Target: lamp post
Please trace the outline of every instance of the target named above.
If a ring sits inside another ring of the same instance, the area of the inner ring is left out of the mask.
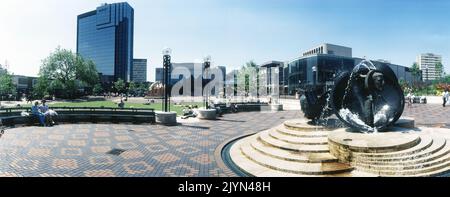
[[[171,67],[171,54],[172,50],[169,48],[165,48],[163,51],[163,79],[164,95],[163,108],[164,112],[168,112],[169,111],[168,106],[169,95],[170,87],[169,89],[170,84],[169,75]]]
[[[428,65],[426,65],[426,82],[425,80],[426,88],[426,93],[428,97],[428,79],[429,81],[428,74]]]
[[[211,55],[210,57],[209,55],[204,58],[204,66],[203,79],[206,79],[207,82],[209,81],[206,78],[208,77],[211,64]],[[204,97],[205,101],[205,109],[209,109],[209,89],[208,89],[205,91],[203,90],[205,93]],[[205,83],[207,84],[209,83]]]

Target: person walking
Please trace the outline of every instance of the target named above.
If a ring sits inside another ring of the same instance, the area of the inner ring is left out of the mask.
[[[450,91],[446,90],[445,91],[443,94],[443,106],[444,108],[449,100],[450,94],[449,96],[449,92]]]

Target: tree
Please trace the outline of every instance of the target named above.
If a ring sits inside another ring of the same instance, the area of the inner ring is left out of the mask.
[[[13,83],[12,76],[6,71],[4,72],[0,72],[0,94],[2,99],[5,97],[9,97],[9,95],[13,95],[16,93],[16,89],[14,84]]]
[[[43,99],[46,95],[50,95],[49,94],[48,90],[50,85],[50,81],[47,79],[43,77],[40,77],[37,79],[37,83],[33,86],[32,94],[32,98],[35,99]]]
[[[98,80],[98,76],[97,71],[93,62],[85,59],[69,50],[63,49],[58,47],[50,56],[43,60],[41,68],[40,67],[39,77],[48,80],[46,88],[42,86],[40,91],[45,91],[52,94],[56,94],[59,96],[67,98],[74,98],[77,94],[79,89],[86,87],[91,87],[97,84]],[[45,82],[42,79],[41,82]]]
[[[93,93],[96,95],[100,95],[104,92],[103,88],[101,84],[96,84],[93,88]]]
[[[411,69],[411,73],[413,77],[413,81],[415,82],[416,80],[420,75],[420,70],[418,64],[415,62],[414,62],[410,69]]]
[[[252,61],[248,62],[244,65],[242,67],[238,72],[237,77],[237,89],[238,93],[244,93],[245,96],[249,96],[250,93],[254,93],[258,94],[252,96],[258,96],[259,94],[259,90],[258,92],[259,86],[259,69],[256,63]]]
[[[129,83],[128,88],[128,94],[135,95],[137,91],[138,85],[136,83],[132,81],[132,82]]]
[[[145,95],[149,90],[150,84],[148,83],[140,83],[137,88],[137,94],[140,96],[145,96]]]
[[[443,68],[444,70],[443,65],[441,62],[439,62],[435,64],[435,68],[436,74],[438,77],[438,79],[441,79],[443,75]]]
[[[115,83],[114,81],[114,88],[116,89],[117,93],[124,93],[125,91],[126,85],[124,81],[125,80],[123,80],[119,78]]]

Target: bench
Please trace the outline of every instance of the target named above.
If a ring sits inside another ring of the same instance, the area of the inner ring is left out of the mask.
[[[156,117],[154,109],[137,108],[116,108],[94,107],[48,107],[57,112],[59,116],[55,117],[55,122],[66,122],[70,123],[83,122],[91,122],[95,123],[100,122],[111,122],[115,123],[126,122],[131,122],[135,124],[144,123],[149,123],[153,124],[156,123]],[[10,108],[0,109],[0,117],[2,125],[7,126],[13,126],[20,124],[32,125],[38,123],[37,117],[32,115],[31,114],[31,108],[25,108]],[[25,111],[31,115],[29,116],[22,116],[21,113]]]

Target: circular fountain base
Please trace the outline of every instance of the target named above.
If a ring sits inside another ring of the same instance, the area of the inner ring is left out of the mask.
[[[421,140],[420,136],[418,134],[409,132],[412,130],[402,128],[393,128],[388,132],[370,133],[370,134],[350,132],[346,129],[340,129],[336,131],[331,133],[328,137],[330,150],[331,154],[335,156],[342,162],[351,162],[352,158],[352,154],[355,152],[362,153],[385,153],[399,151],[411,148],[419,144]]]
[[[360,133],[350,132],[345,129],[340,129],[330,134],[328,138],[331,143],[339,146],[343,148],[348,149],[355,152],[374,153],[380,153],[397,151],[405,149],[410,148],[416,145],[420,142],[420,138],[418,134],[408,132],[411,130],[400,128],[392,128],[389,132],[369,133]]]
[[[406,127],[396,127],[387,132],[382,132],[370,134],[352,133],[345,129],[334,129],[329,127],[315,125],[305,120],[288,120],[283,124],[276,127],[239,140],[230,145],[229,153],[231,164],[229,164],[247,174],[264,177],[309,176],[358,176],[436,176],[447,175],[450,171],[450,129],[440,128],[407,128],[414,123],[406,119]]]

